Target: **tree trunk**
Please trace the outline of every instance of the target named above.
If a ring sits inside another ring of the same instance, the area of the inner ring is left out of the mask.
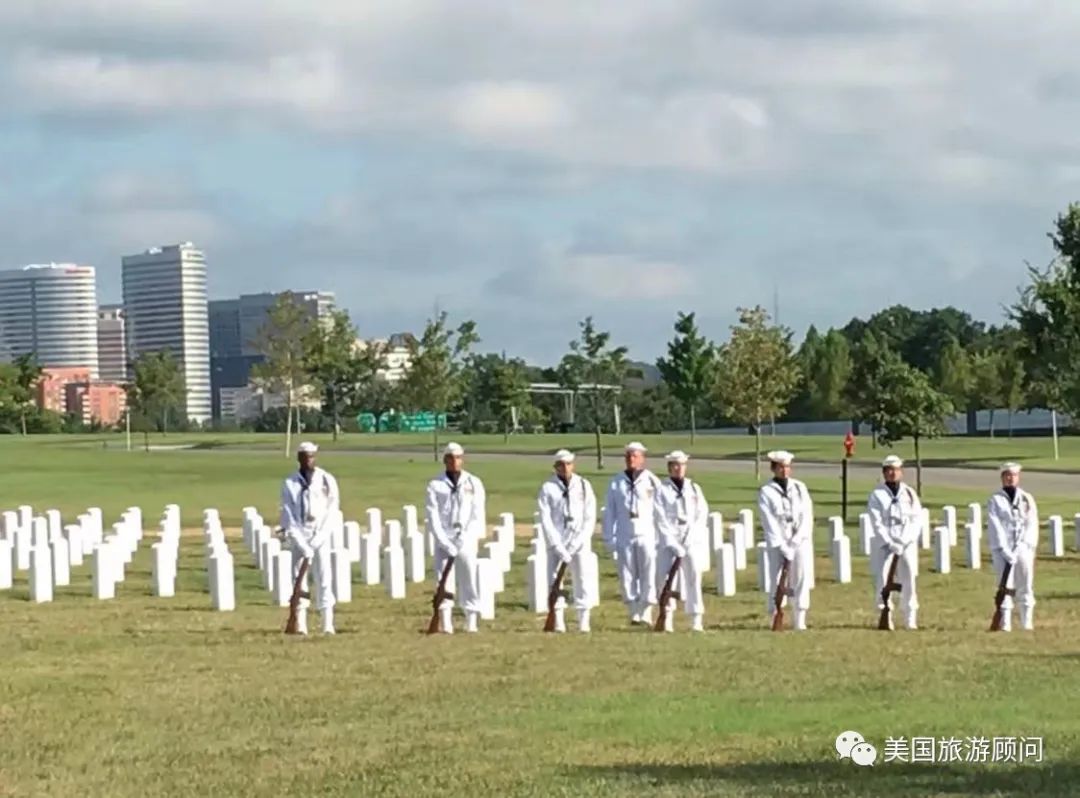
[[[1012,425],[1013,411],[1010,409],[1007,414],[1007,419],[1008,431],[1007,435],[1010,440],[1012,437]]]
[[[922,483],[921,479],[922,475],[922,468],[919,441],[919,437],[917,434],[913,436],[915,457],[916,461],[916,479],[917,483],[916,490],[917,494],[922,498]]]
[[[284,453],[286,458],[290,457],[291,448],[292,426],[293,417],[292,416],[292,410],[293,396],[291,387],[287,394],[287,418],[285,444],[285,449]]]
[[[989,436],[992,440],[994,437],[994,415],[995,411],[992,407],[989,412]]]
[[[692,402],[689,409],[690,421],[690,442],[692,446],[695,442],[696,424],[696,412],[694,404]]]
[[[149,436],[149,431],[144,429],[144,447],[146,452],[149,453],[150,449]]]
[[[760,482],[761,476],[760,468],[761,462],[761,430],[760,419],[759,423],[755,425],[754,429],[755,433],[755,479]]]
[[[28,436],[25,410],[23,410],[20,415],[21,425],[21,433],[23,437]]]
[[[335,395],[333,386],[329,385],[329,390],[331,398],[331,403],[333,410],[333,435],[332,440],[336,443],[338,440],[339,414],[336,395]]]
[[[436,412],[433,427],[433,457],[437,463],[440,459],[438,448],[439,448],[438,421],[438,415]]]
[[[601,438],[601,429],[599,425],[595,425],[595,440],[596,448],[597,466],[598,470],[602,470],[604,466]]]

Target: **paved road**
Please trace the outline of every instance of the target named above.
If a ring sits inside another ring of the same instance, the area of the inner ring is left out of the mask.
[[[923,484],[943,485],[966,490],[989,490],[999,484],[996,470],[950,467],[923,467]],[[1080,495],[1080,475],[1041,471],[1024,471],[1023,486],[1036,495],[1071,497]],[[705,459],[694,459],[692,469],[717,472],[747,474],[752,473],[752,463],[748,461]],[[533,461],[539,465],[550,465],[550,456],[545,454],[476,453],[467,456],[470,462],[494,462],[502,460]],[[795,463],[795,475],[840,479],[838,464],[824,463]],[[848,474],[852,480],[874,481],[880,479],[880,467],[872,465],[851,463]],[[416,460],[430,460],[430,453],[384,451],[356,451],[352,454],[385,457],[406,457]],[[617,457],[605,456],[605,465],[612,470],[619,461]],[[582,463],[593,463],[593,459],[586,455],[578,455]],[[912,465],[907,471],[908,478],[914,482],[914,469]],[[662,467],[662,460],[654,457],[651,462]]]

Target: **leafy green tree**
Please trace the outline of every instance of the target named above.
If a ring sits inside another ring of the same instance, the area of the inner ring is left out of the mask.
[[[437,318],[428,321],[422,336],[409,342],[411,361],[409,369],[401,385],[401,400],[410,411],[431,410],[437,413],[452,411],[464,398],[469,379],[468,364],[470,350],[480,340],[473,321],[465,321],[454,331],[447,326],[448,315],[443,311]],[[438,425],[434,426],[433,451],[436,461],[440,458],[438,440]]]
[[[291,457],[292,419],[294,410],[303,390],[311,385],[313,378],[310,368],[310,346],[315,335],[316,322],[292,293],[287,292],[278,296],[268,312],[266,320],[260,329],[255,342],[259,351],[266,359],[252,369],[252,380],[264,390],[284,396],[286,401],[285,457]]]
[[[12,400],[19,413],[22,436],[28,435],[27,422],[27,416],[35,411],[35,394],[42,375],[42,369],[32,352],[15,357],[13,361],[15,372]]]
[[[379,430],[383,417],[401,404],[399,386],[387,379],[388,363],[388,345],[379,341],[371,341],[354,351],[349,363],[349,376],[346,382],[346,405],[352,413],[370,412],[374,417],[376,434]]]
[[[966,405],[970,408],[989,408],[989,434],[992,439],[995,434],[995,410],[1006,403],[1002,388],[1003,354],[996,349],[975,354],[971,361],[972,383],[971,394],[967,399]]]
[[[657,361],[656,365],[674,397],[683,404],[689,413],[691,444],[696,438],[696,411],[707,399],[716,380],[717,355],[715,346],[701,335],[696,325],[694,312],[687,314],[680,312],[674,325],[676,335],[667,345],[668,356]]]
[[[306,345],[307,370],[323,390],[323,411],[333,419],[333,440],[337,442],[341,421],[341,411],[348,403],[356,368],[354,363],[357,333],[346,311],[334,311],[326,323],[310,325]]]
[[[143,430],[145,447],[149,452],[149,433],[154,426],[164,434],[168,431],[170,418],[180,418],[185,412],[186,391],[183,371],[169,350],[154,352],[144,352],[133,363],[133,380],[127,387],[127,400],[134,426]]]
[[[755,433],[755,476],[760,479],[761,443],[761,425],[766,419],[782,417],[799,383],[800,370],[794,354],[790,330],[770,324],[769,314],[759,306],[752,309],[738,308],[739,324],[731,326],[731,339],[719,349],[719,377],[714,390],[714,396],[724,415],[739,423],[752,427]]]
[[[626,377],[628,367],[626,346],[614,347],[610,345],[611,336],[609,332],[597,330],[591,316],[580,322],[580,337],[569,344],[570,351],[562,358],[558,370],[560,384],[586,400],[594,429],[598,470],[603,468],[602,431],[603,420],[612,417],[615,399],[614,391],[602,386],[611,386],[621,389]]]
[[[877,388],[880,384],[885,369],[894,362],[901,362],[899,354],[884,345],[872,331],[867,331],[864,336],[852,349],[852,366],[844,393],[845,399],[853,415],[856,422],[874,424],[874,414],[877,407],[878,395]],[[876,437],[872,437],[872,440],[876,446]]]
[[[874,390],[876,395],[875,406],[871,416],[877,441],[882,445],[889,446],[905,438],[911,438],[914,446],[917,480],[917,491],[922,492],[920,441],[945,434],[945,420],[953,411],[952,403],[946,395],[934,389],[926,374],[896,359],[892,359],[884,366]]]

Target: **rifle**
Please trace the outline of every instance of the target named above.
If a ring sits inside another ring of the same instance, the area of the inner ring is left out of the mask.
[[[894,554],[890,566],[886,582],[881,591],[881,598],[884,606],[879,617],[879,622],[878,629],[888,631],[890,628],[890,593],[901,589],[900,585],[894,581],[898,565],[900,558],[900,554]]]
[[[433,612],[427,630],[428,635],[434,634],[438,631],[440,606],[443,600],[447,597],[446,584],[450,573],[455,561],[456,557],[448,557],[442,572],[434,594],[432,602],[433,606]]]
[[[771,629],[773,632],[782,631],[784,618],[783,609],[783,602],[787,589],[787,584],[791,560],[784,559],[776,590],[774,597],[774,605],[775,607]]]
[[[567,562],[560,562],[554,578],[549,590],[548,601],[548,611],[543,630],[545,632],[555,632],[556,609],[556,605],[561,587],[567,567]]]
[[[309,567],[310,562],[309,558],[304,557],[301,562],[292,593],[289,604],[289,613],[286,625],[284,630],[286,634],[298,634],[298,615],[299,603],[302,598],[310,598],[310,593],[302,590],[303,581]]]
[[[672,589],[675,578],[681,565],[682,557],[675,557],[664,584],[659,601],[659,610],[657,619],[654,626],[654,631],[660,632],[664,631],[668,612],[668,604],[674,592]]]
[[[1015,596],[1015,588],[1007,588],[1006,585],[1012,569],[1012,564],[1006,562],[1002,574],[998,588],[995,597],[996,608],[991,622],[990,631],[994,632],[1001,631],[1003,619],[1003,612],[1002,608],[1003,602],[1006,596]]]

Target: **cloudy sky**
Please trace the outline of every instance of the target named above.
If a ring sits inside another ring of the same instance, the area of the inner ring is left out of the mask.
[[[953,303],[995,321],[1024,277],[1024,258],[1043,265],[1051,256],[1046,234],[1055,215],[1080,193],[1080,6],[1073,0],[797,0],[614,0],[603,2],[363,0],[4,0],[0,5],[0,267],[69,259],[97,266],[102,301],[119,299],[119,256],[157,244],[191,239],[207,251],[212,298],[265,289],[334,289],[365,336],[419,327],[435,306],[478,320],[484,347],[541,361],[555,361],[588,313],[641,359],[661,354],[676,310],[696,310],[707,333],[722,339],[738,305],[771,304],[778,285],[781,321],[801,334],[811,322],[825,327],[897,302],[923,307]]]

